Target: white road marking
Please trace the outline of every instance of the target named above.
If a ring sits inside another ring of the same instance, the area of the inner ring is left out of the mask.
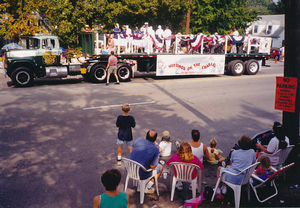
[[[119,105],[115,105],[101,106],[97,107],[83,108],[83,110],[87,110],[100,109],[104,108],[119,107],[124,105],[122,104],[117,104]],[[149,102],[133,103],[128,103],[132,106],[135,105],[139,105],[154,104],[155,102],[156,101],[151,101]]]

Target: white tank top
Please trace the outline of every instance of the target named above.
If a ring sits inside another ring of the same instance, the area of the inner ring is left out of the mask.
[[[203,155],[204,157],[203,148],[203,144],[201,141],[201,145],[197,148],[195,148],[191,146],[193,155],[197,156],[201,162],[202,164],[203,162]]]

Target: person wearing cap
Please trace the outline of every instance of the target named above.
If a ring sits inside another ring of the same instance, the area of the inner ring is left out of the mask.
[[[120,30],[119,25],[117,22],[115,25],[115,29],[114,27],[112,34],[113,32],[113,37],[114,39],[118,39],[120,34],[121,34],[121,28]]]
[[[250,36],[248,30],[247,32],[246,30],[245,35],[243,46],[243,51],[247,53],[248,49],[248,45],[250,45],[251,39],[251,34]]]
[[[216,53],[220,53],[221,44],[220,42],[220,38],[217,32],[215,32],[213,36],[213,47],[212,45],[210,53],[212,54]]]
[[[91,32],[93,30],[88,26],[90,25],[85,25],[84,33],[85,32]]]
[[[159,179],[161,175],[163,170],[163,166],[162,165],[158,163],[159,159],[159,149],[155,144],[155,143],[157,136],[157,132],[153,129],[148,131],[146,135],[146,139],[142,138],[144,137],[139,137],[138,139],[134,141],[133,146],[132,153],[131,151],[130,159],[139,163],[145,167],[147,169],[156,169],[157,171],[157,179]],[[152,178],[147,184],[145,190],[145,194],[153,194],[155,191],[153,187],[154,183],[154,179]],[[152,175],[152,172],[146,172],[141,169],[140,170],[139,174],[141,179],[142,180],[146,179]],[[139,186],[138,189],[139,191]]]
[[[171,155],[172,143],[171,144],[170,133],[168,131],[164,131],[162,134],[162,138],[160,144],[159,143],[159,148],[160,156],[165,157],[167,157]]]

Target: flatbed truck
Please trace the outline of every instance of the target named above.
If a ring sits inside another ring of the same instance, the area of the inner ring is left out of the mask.
[[[109,55],[101,54],[96,54],[89,57],[82,63],[61,63],[61,50],[59,46],[59,41],[57,36],[47,35],[38,35],[27,37],[22,39],[22,44],[25,49],[17,50],[7,50],[4,57],[4,75],[9,76],[15,85],[21,87],[25,87],[33,85],[35,78],[47,77],[48,78],[62,78],[70,76],[82,75],[86,79],[96,83],[105,82],[107,74],[105,69],[107,65]],[[145,72],[156,72],[157,76],[195,75],[212,74],[224,74],[226,71],[236,76],[244,74],[255,75],[260,69],[268,57],[268,53],[254,53],[232,54],[228,53],[222,54],[175,54],[153,53],[149,54],[145,53],[134,53],[130,54],[116,54],[119,61],[117,73],[120,81],[128,81],[133,78],[136,71]],[[134,59],[135,64],[131,64]]]

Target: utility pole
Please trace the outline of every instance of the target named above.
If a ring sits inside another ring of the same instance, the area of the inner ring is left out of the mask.
[[[299,160],[298,156],[299,148],[299,111],[300,89],[300,38],[299,40],[300,34],[300,0],[285,0],[285,44],[284,67],[284,77],[293,77],[297,78],[297,89],[295,107],[295,113],[287,112],[283,112],[283,124],[286,135],[290,138],[290,143],[296,146],[292,151],[289,156],[289,161],[295,161],[297,167]],[[299,177],[297,174],[297,170],[295,170],[294,174],[299,182]],[[297,181],[293,182],[297,183]]]
[[[186,27],[185,34],[188,35],[189,34],[190,22],[191,9],[190,8],[187,12],[186,21]],[[191,0],[188,0],[189,5],[191,5]]]

